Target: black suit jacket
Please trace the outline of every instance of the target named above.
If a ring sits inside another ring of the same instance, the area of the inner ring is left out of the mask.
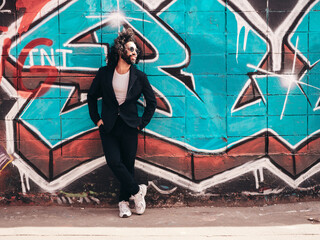
[[[107,133],[112,129],[118,116],[119,115],[130,127],[143,129],[150,121],[154,113],[156,106],[156,101],[154,93],[145,73],[137,69],[133,64],[130,68],[129,81],[126,99],[124,103],[119,106],[112,84],[112,81],[115,68],[109,66],[101,67],[98,71],[92,83],[87,96],[90,117],[95,124],[102,118],[104,125],[104,129]],[[146,102],[146,104],[142,117],[138,117],[137,102],[142,93]],[[102,96],[102,107],[101,118],[98,112],[97,101]]]

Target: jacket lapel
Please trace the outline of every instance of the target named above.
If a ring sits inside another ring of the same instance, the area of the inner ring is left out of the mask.
[[[134,66],[131,66],[130,69],[129,81],[127,93],[126,97],[126,101],[129,95],[129,93],[137,78],[136,74],[136,70]]]

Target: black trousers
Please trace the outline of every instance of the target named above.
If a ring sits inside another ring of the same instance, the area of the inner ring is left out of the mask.
[[[129,201],[130,196],[135,194],[139,192],[139,187],[137,183],[134,178],[134,165],[136,156],[138,140],[138,129],[133,128],[128,126],[119,116],[114,126],[110,132],[106,133],[102,124],[99,128],[100,135],[105,156],[108,165],[120,183],[120,189],[119,202],[123,201]]]

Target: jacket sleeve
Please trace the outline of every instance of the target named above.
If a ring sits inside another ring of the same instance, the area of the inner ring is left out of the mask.
[[[143,78],[143,87],[142,92],[144,96],[146,102],[146,106],[139,125],[140,130],[142,130],[150,121],[155,111],[157,104],[153,89],[152,88],[148,80],[146,75],[144,73]]]
[[[100,120],[100,116],[98,112],[97,100],[102,96],[101,83],[102,74],[101,73],[101,68],[100,68],[97,73],[94,79],[93,80],[91,85],[87,96],[89,112],[91,120],[93,121],[96,126],[98,124],[96,123]]]

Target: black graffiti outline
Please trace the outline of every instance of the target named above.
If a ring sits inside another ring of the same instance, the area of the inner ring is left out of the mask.
[[[185,63],[180,66],[176,67],[161,67],[162,70],[167,74],[173,78],[179,81],[186,86],[187,89],[191,92],[199,99],[203,102],[203,101],[196,91],[194,78],[192,73],[188,73],[183,71],[182,69],[188,67],[190,63],[191,59],[191,50],[188,44],[183,40],[179,34],[175,32],[173,28],[170,26],[163,20],[159,17],[159,14],[161,14],[161,10],[177,1],[175,0],[166,0],[161,3],[159,7],[154,10],[155,9],[151,9],[145,4],[144,4],[143,0],[131,0],[133,1],[146,11],[161,24],[162,28],[163,27],[171,34],[184,46],[187,53],[187,58],[185,62]]]
[[[303,18],[319,1],[320,0],[308,0],[308,4],[307,2],[302,9],[287,28],[286,32],[281,40],[282,49],[281,50],[281,60],[284,56],[284,44],[293,52],[296,50],[289,40],[289,38],[292,33],[299,25],[299,23]],[[231,10],[235,11],[235,14],[238,14],[267,42],[270,48],[266,53],[258,65],[258,68],[260,68],[267,62],[269,57],[270,57],[272,64],[274,60],[272,57],[272,47],[271,41],[265,33],[261,29],[257,28],[250,18],[250,13],[243,11],[238,7],[230,0],[227,6],[231,8]],[[240,101],[245,97],[242,95],[249,87],[244,87],[239,95],[232,108],[233,112],[240,110],[246,107],[256,103],[262,100],[266,104],[265,100],[261,92],[245,102]],[[298,75],[299,82],[302,78],[306,70],[309,70],[313,67],[305,60],[303,55],[296,48],[297,52],[296,58],[304,64],[304,67],[300,71]],[[246,74],[250,77],[249,78],[250,84],[252,88],[258,87],[257,82],[252,79],[262,74],[258,72],[250,72]],[[312,105],[306,93],[299,83],[297,85],[306,98],[309,104]],[[274,72],[281,74],[284,70],[284,63],[285,62],[281,61],[281,66],[280,70]],[[297,6],[292,10],[294,13],[294,11]],[[282,22],[286,20],[285,18]]]
[[[166,171],[168,170],[166,169],[165,169]]]

